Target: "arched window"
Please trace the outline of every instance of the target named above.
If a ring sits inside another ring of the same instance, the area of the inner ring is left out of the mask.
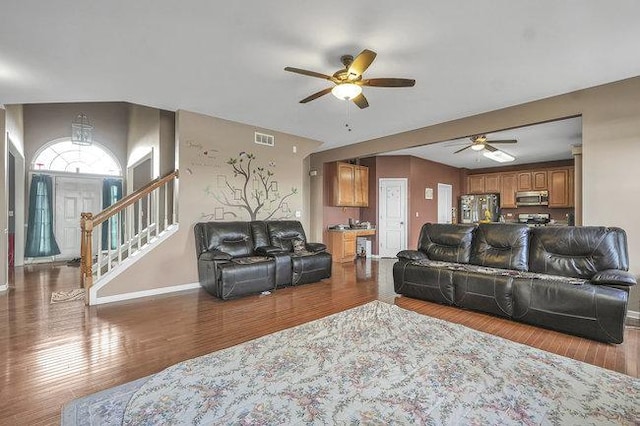
[[[122,176],[122,170],[116,158],[104,147],[94,142],[92,145],[85,146],[72,143],[70,139],[63,139],[51,143],[42,148],[36,155],[32,165],[32,170],[45,170],[75,173],[106,175],[118,176]]]

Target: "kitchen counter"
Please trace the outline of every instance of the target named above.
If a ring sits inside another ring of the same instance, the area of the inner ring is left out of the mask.
[[[334,262],[341,263],[350,262],[354,260],[356,256],[356,239],[360,236],[372,236],[376,235],[376,228],[347,228],[345,229],[328,229],[328,239],[327,243],[328,249],[332,256]]]

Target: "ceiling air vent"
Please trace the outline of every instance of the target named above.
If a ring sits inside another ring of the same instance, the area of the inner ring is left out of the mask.
[[[270,146],[274,146],[275,144],[275,137],[272,135],[265,134],[257,132],[255,132],[255,143],[258,144]]]

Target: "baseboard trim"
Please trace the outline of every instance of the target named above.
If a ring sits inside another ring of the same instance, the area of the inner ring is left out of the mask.
[[[119,294],[110,296],[96,297],[94,305],[96,305],[117,302],[140,298],[160,295],[194,289],[201,287],[199,283],[189,283],[180,285],[164,287],[153,289],[134,292]]]
[[[8,290],[9,288],[8,284],[2,284],[4,285],[0,285],[0,292],[3,292]]]
[[[627,313],[627,317],[632,319],[639,320],[640,320],[640,312],[636,311],[632,311],[628,310]]]

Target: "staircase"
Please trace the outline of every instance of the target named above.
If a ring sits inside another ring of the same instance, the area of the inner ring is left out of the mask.
[[[178,169],[160,178],[157,178],[135,192],[130,194],[94,216],[90,213],[81,213],[81,268],[82,284],[86,291],[85,302],[90,305],[95,304],[97,290],[113,279],[123,270],[138,259],[137,255],[159,243],[177,230],[175,196],[177,188]]]

